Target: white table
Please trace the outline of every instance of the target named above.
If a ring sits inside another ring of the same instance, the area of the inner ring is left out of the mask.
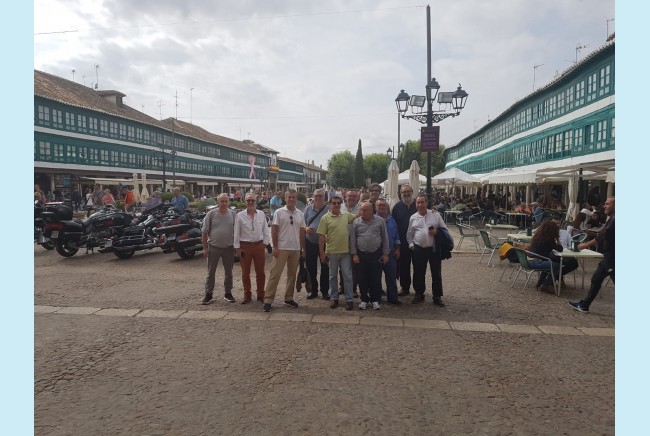
[[[485,225],[485,227],[491,230],[519,230],[518,226],[506,224],[489,224],[489,223]]]
[[[447,224],[449,215],[453,215],[454,217],[454,223],[456,220],[457,215],[463,212],[464,211],[456,210],[446,210],[445,213],[445,221]]]
[[[554,254],[561,258],[576,258],[578,261],[582,269],[582,287],[584,290],[584,279],[586,274],[584,267],[584,260],[588,258],[596,259],[600,259],[604,257],[603,254],[593,250],[588,249],[584,249],[577,252],[565,248],[562,252],[553,251]],[[562,262],[560,262],[560,280],[562,276]],[[560,293],[561,286],[557,286],[557,294],[559,297]]]
[[[528,243],[532,240],[532,236],[533,235],[529,236],[525,233],[520,233],[514,234],[510,233],[506,235],[510,241],[519,242],[523,242]]]

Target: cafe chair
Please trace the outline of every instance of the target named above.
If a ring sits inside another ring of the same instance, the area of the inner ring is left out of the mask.
[[[485,254],[490,253],[490,258],[489,258],[487,266],[491,266],[490,264],[495,252],[499,250],[503,244],[503,242],[498,242],[498,238],[496,243],[492,243],[492,238],[493,236],[484,230],[479,230],[482,239],[484,244],[480,259],[479,260],[479,265],[482,261],[482,259]]]
[[[572,241],[575,242],[581,243],[585,241],[586,240],[588,235],[585,233],[579,233],[572,237]]]
[[[532,274],[536,272],[540,273],[545,272],[550,274],[551,276],[555,294],[558,295],[557,283],[554,275],[553,268],[545,269],[534,268],[529,264],[528,257],[529,256],[538,258],[542,260],[552,262],[549,258],[518,248],[512,248],[516,251],[519,268],[510,288],[512,288],[516,282],[519,275],[522,271],[527,277],[526,281],[522,289],[522,293],[527,285]]]
[[[477,254],[479,251],[479,245],[480,247],[479,238],[480,234],[479,234],[477,229],[471,226],[457,223],[458,230],[460,234],[460,239],[456,248],[459,249],[462,243],[465,238],[474,238]]]

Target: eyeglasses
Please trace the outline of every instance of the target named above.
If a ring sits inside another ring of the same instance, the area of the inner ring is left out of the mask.
[[[246,199],[245,201],[248,203],[249,202],[253,203],[257,200],[253,199]]]
[[[341,202],[339,201],[333,201],[329,203],[332,205],[341,205]]]
[[[293,219],[293,215],[290,215],[290,224],[293,225],[294,223]]]

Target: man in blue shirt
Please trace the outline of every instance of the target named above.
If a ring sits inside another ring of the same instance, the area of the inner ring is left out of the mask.
[[[275,211],[282,207],[281,191],[277,191],[270,201],[270,214],[271,218],[273,218]]]
[[[189,202],[186,196],[182,195],[179,187],[174,187],[172,192],[174,196],[171,200],[171,204],[177,212],[184,212],[189,206]]]
[[[376,202],[377,215],[385,220],[389,244],[389,259],[387,263],[382,265],[387,288],[387,303],[394,305],[401,305],[398,296],[396,281],[397,269],[397,263],[400,256],[400,239],[397,228],[397,224],[393,217],[389,213],[389,207],[385,200],[380,198]]]

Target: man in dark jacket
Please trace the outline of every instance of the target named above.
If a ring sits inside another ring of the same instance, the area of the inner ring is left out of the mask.
[[[607,276],[611,277],[612,282],[614,282],[615,274],[615,206],[615,197],[609,197],[604,204],[605,213],[609,218],[602,229],[595,238],[587,242],[579,244],[578,248],[582,250],[590,247],[597,246],[599,252],[603,253],[604,257],[598,266],[591,279],[591,286],[586,298],[578,302],[569,302],[570,306],[574,309],[581,312],[589,312],[589,307],[598,294],[603,282]]]
[[[412,282],[411,275],[412,253],[406,238],[410,217],[417,212],[415,201],[413,194],[413,189],[410,185],[406,184],[401,186],[401,200],[393,206],[391,214],[397,225],[397,229],[400,241],[400,256],[398,260],[398,273],[401,290],[398,295],[404,296],[409,294]]]

